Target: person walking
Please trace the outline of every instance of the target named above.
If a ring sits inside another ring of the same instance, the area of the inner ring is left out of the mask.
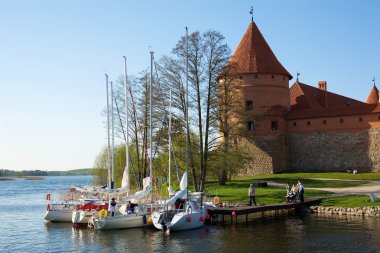
[[[255,187],[254,189],[253,184],[250,184],[250,186],[248,190],[248,194],[250,199],[250,201],[249,205],[251,206],[252,205],[252,201],[253,199],[253,203],[255,204],[256,207],[255,194]]]
[[[300,181],[298,181],[298,182],[299,198],[302,204],[303,201],[304,203],[304,187]]]

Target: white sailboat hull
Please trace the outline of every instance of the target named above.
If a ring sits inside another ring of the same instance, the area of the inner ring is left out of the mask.
[[[98,215],[99,211],[91,211],[77,210],[72,212],[72,216],[71,220],[74,225],[79,226],[87,226],[88,224],[88,223],[92,217]]]
[[[45,220],[53,222],[71,222],[73,210],[74,210],[74,205],[70,204],[49,204],[46,212],[44,218]]]
[[[114,216],[115,217],[99,218],[93,218],[92,221],[93,225],[95,229],[123,229],[141,227],[145,227],[152,226],[152,222],[149,222],[149,216],[150,218],[151,214],[141,215],[133,213],[132,214],[122,215],[122,214]]]
[[[71,222],[72,215],[73,211],[71,210],[49,210],[47,211],[46,211],[44,219],[48,221],[55,222]]]
[[[178,231],[195,229],[203,227],[206,217],[206,210],[204,209],[199,210],[201,211],[196,211],[191,213],[187,213],[183,211],[181,211],[175,214],[171,220],[172,221],[165,221],[165,224],[167,228],[171,231]],[[153,225],[158,229],[163,230],[163,227],[161,223],[161,219],[164,217],[164,213],[153,213],[152,216],[153,221]]]

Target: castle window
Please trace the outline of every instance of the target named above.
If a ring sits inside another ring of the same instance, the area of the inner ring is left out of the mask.
[[[249,101],[246,101],[246,110],[252,110],[253,108],[253,102],[251,100],[247,100]]]
[[[323,121],[324,126],[327,122],[326,120],[323,120]]]
[[[277,121],[273,121],[272,120],[271,125],[272,130],[278,130],[278,122]]]
[[[344,119],[342,117],[340,120],[340,123],[344,123]]]
[[[309,122],[308,120],[307,125],[310,126],[311,124],[310,120]]]
[[[234,137],[233,140],[234,144],[236,145],[238,142],[237,137]]]
[[[238,78],[242,80],[243,78],[243,76],[238,76],[240,77]]]
[[[380,115],[378,118],[379,122],[380,120]]]
[[[286,79],[284,75],[283,78],[284,82]]]
[[[255,130],[255,126],[253,121],[249,121],[247,124],[247,129],[248,131],[252,131]]]
[[[360,122],[364,121],[363,120],[362,117],[359,117],[358,120]]]
[[[273,80],[275,77],[274,75],[271,76]]]
[[[297,124],[297,122],[293,122],[293,123],[294,128]]]
[[[255,74],[254,77],[256,79],[258,79],[258,74]]]

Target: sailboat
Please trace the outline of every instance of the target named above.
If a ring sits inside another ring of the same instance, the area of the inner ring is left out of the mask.
[[[189,198],[188,187],[188,136],[189,132],[188,113],[188,31],[186,26],[186,170],[180,182],[180,191],[176,192],[174,196],[163,206],[167,209],[162,212],[154,212],[152,215],[153,225],[158,229],[165,231],[177,231],[194,229],[202,227],[204,224],[206,216],[206,210],[202,204],[202,194],[200,194],[200,204],[197,200]],[[186,197],[185,201],[182,200]],[[169,194],[171,189],[169,188]]]
[[[96,208],[93,203],[100,201],[96,197],[95,199],[94,194],[99,195],[102,191],[101,187],[85,186],[73,186],[68,192],[62,193],[60,197],[63,200],[55,200],[49,192],[46,196],[46,200],[48,201],[44,218],[46,221],[53,222],[72,222],[72,215],[73,211],[80,209],[88,209],[90,205],[95,208]]]
[[[151,226],[153,222],[150,222],[151,211],[154,207],[153,208],[154,204],[147,204],[146,198],[150,195],[152,188],[149,177],[143,179],[143,190],[139,191],[132,195],[120,199],[121,202],[127,202],[126,204],[122,204],[118,209],[114,217],[98,215],[100,217],[93,216],[90,222],[92,226],[96,229],[122,229],[138,227]]]
[[[111,97],[113,100],[113,89],[112,82],[108,81],[108,75],[106,73],[106,84],[107,106],[107,119],[108,153],[108,160],[107,164],[108,170],[108,197],[111,198],[111,191],[113,191],[114,183],[114,147],[113,149],[114,143],[114,128],[113,107],[113,103],[111,108],[112,110],[112,158],[110,159],[111,154],[110,143],[110,130],[109,101],[109,83],[111,84]],[[80,227],[87,226],[92,217],[104,213],[109,207],[109,202],[101,202],[99,203],[92,203],[86,208],[79,207],[72,212],[72,222],[74,226]],[[112,174],[111,171],[111,161],[112,159],[112,170]]]
[[[113,217],[102,217],[101,215],[98,217],[94,216],[90,222],[94,227],[96,229],[122,229],[148,226],[152,226],[151,218],[151,211],[157,207],[157,205],[147,199],[148,196],[152,196],[152,188],[153,184],[152,179],[152,163],[150,163],[150,177],[144,178],[143,181],[143,189],[130,196],[124,197],[119,201],[128,203],[121,205],[116,213]],[[125,186],[129,193],[129,161],[128,148],[129,144],[128,137],[128,117],[127,82],[126,59],[124,56],[125,91],[126,129],[126,147],[127,157],[126,168],[123,177],[122,186]],[[151,158],[152,156],[152,130],[150,133],[150,142]],[[151,52],[151,66],[153,66],[153,52]],[[151,76],[150,95],[152,88],[152,72]],[[152,109],[151,98],[150,101],[150,113],[152,113]],[[152,121],[150,121],[150,125],[152,126]]]
[[[51,198],[51,194],[49,192],[46,196],[46,200],[50,202],[47,204],[44,219],[51,222],[71,222],[71,220],[72,212],[75,210],[76,206],[81,204],[79,201],[71,200],[59,202],[53,202]]]

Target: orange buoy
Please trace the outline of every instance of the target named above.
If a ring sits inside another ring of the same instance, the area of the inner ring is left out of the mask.
[[[215,204],[219,204],[220,202],[220,198],[216,196],[217,197],[214,197],[213,203]]]

